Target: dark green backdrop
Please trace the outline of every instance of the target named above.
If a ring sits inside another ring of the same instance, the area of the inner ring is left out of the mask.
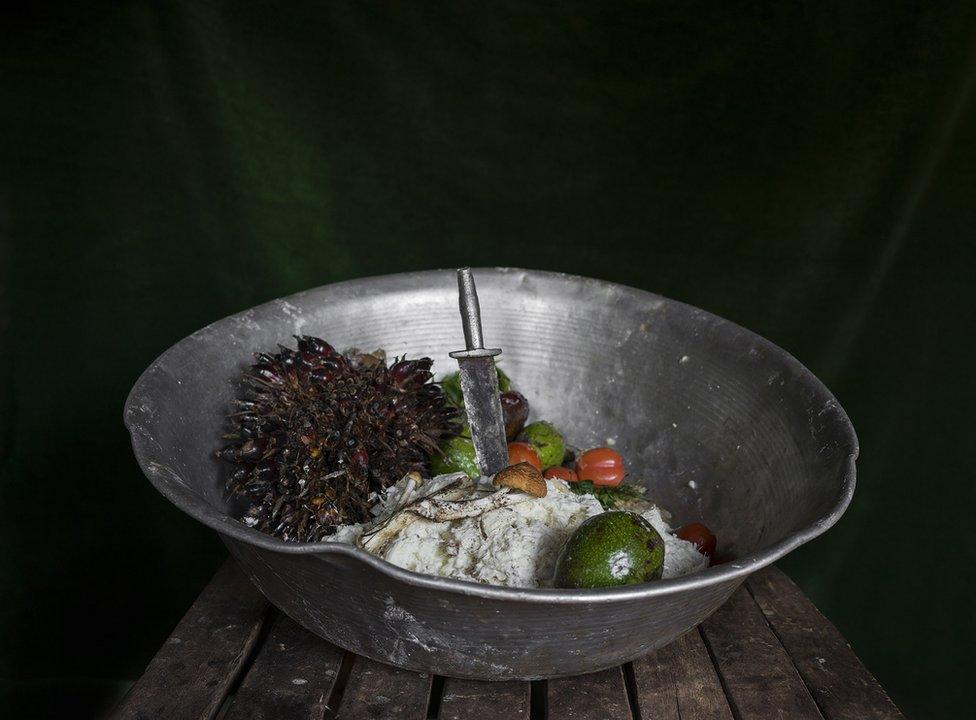
[[[359,3],[123,3],[26,6],[0,19],[0,445],[0,667],[5,703],[90,715],[134,679],[225,554],[214,534],[181,515],[149,487],[131,457],[120,414],[124,396],[140,371],[164,348],[211,320],[283,294],[351,277],[434,267],[499,264],[566,271],[619,281],[695,304],[752,328],[794,353],[835,391],[857,426],[862,446],[858,492],[839,526],[783,563],[912,717],[962,717],[971,700],[974,628],[973,333],[976,113],[968,100],[974,77],[974,4],[929,2],[927,7],[763,3],[677,9],[683,3],[404,3],[381,8]]]

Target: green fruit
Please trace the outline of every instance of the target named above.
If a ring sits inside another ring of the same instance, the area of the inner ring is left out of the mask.
[[[459,372],[455,372],[444,377],[441,381],[441,387],[448,403],[456,407],[463,407],[463,396],[460,385],[460,379]]]
[[[543,470],[561,464],[566,452],[566,448],[564,439],[557,429],[550,423],[546,421],[538,421],[525,426],[520,435],[520,439],[533,445],[536,449],[539,455]]]
[[[463,394],[461,389],[459,372],[455,372],[444,377],[441,381],[441,386],[448,403],[459,408],[463,408]],[[509,390],[511,386],[510,380],[501,369],[496,367],[496,370],[500,392],[505,392]]]
[[[465,437],[455,437],[443,442],[440,446],[441,454],[434,454],[431,459],[431,469],[434,475],[447,474],[457,472],[463,472],[473,478],[477,478],[481,474],[476,461],[474,446],[471,440]]]
[[[648,521],[635,513],[623,511],[610,511],[589,518],[580,525],[564,546],[557,561],[553,585],[562,588],[592,588],[636,584],[658,579],[662,577],[665,547],[663,539]]]

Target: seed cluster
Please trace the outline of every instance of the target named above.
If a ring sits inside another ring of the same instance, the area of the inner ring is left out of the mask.
[[[226,484],[229,492],[247,502],[241,520],[248,525],[288,541],[318,541],[335,531],[337,525],[369,520],[369,494],[383,490],[411,471],[426,472],[430,455],[437,452],[439,440],[458,434],[457,410],[447,405],[440,387],[431,382],[431,358],[400,359],[388,368],[382,355],[341,354],[322,339],[300,335],[296,351],[280,345],[278,354],[261,353],[243,377],[244,392],[231,416],[235,430],[226,438],[233,441],[218,452],[218,456],[239,466]]]

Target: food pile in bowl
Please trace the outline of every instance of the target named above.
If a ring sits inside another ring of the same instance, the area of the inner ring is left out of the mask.
[[[611,447],[580,449],[569,446],[555,424],[542,420],[527,424],[530,404],[499,369],[499,396],[508,445],[508,466],[488,477],[480,473],[464,410],[464,399],[457,373],[433,383],[432,359],[396,359],[388,366],[385,352],[338,351],[322,339],[300,335],[295,349],[280,345],[276,353],[260,353],[242,378],[243,393],[230,417],[234,427],[218,456],[237,465],[226,486],[237,503],[239,519],[246,525],[290,542],[343,542],[353,544],[393,564],[416,572],[500,586],[590,588],[635,584],[684,575],[704,569],[715,555],[716,537],[700,522],[672,530],[670,514],[647,497],[644,488],[628,477],[625,459]]]

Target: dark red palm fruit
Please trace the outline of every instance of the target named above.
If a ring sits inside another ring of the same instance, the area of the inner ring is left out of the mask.
[[[430,370],[433,361],[429,358],[422,358],[414,360],[400,360],[388,369],[391,382],[402,391],[415,391],[431,380],[433,376]]]
[[[407,471],[426,471],[429,457],[443,439],[458,434],[457,410],[446,405],[440,388],[430,383],[432,359],[400,360],[392,365],[350,362],[319,337],[299,336],[297,351],[279,346],[278,354],[259,354],[242,379],[244,391],[230,420],[235,423],[234,443],[218,451],[218,456],[239,466],[227,483],[229,490],[250,503],[241,516],[247,525],[290,541],[317,541],[331,533],[338,524],[369,520],[369,496],[398,481]]]
[[[340,356],[333,346],[317,337],[309,336],[295,336],[298,344],[298,352],[305,353],[322,358]]]
[[[529,403],[523,395],[515,391],[508,391],[500,394],[500,398],[507,441],[513,441],[523,428],[529,415]]]

